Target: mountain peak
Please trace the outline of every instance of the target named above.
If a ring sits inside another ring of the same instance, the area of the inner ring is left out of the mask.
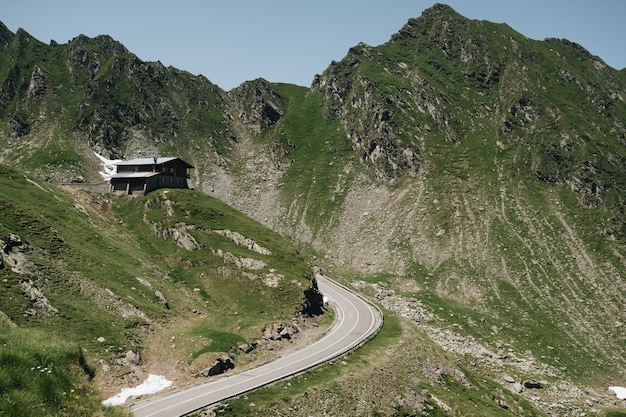
[[[91,38],[83,34],[80,34],[71,40],[68,44],[71,47],[85,48],[88,44],[98,48],[101,52],[108,52],[127,53],[129,52],[125,46],[121,43],[117,41],[109,35],[99,35],[93,38]]]
[[[425,9],[422,15],[427,15],[431,14],[435,15],[440,15],[452,13],[456,14],[457,16],[461,16],[456,13],[452,7],[446,4],[439,3],[435,3],[432,7]]]
[[[457,28],[467,28],[470,20],[457,13],[453,8],[444,4],[438,3],[423,11],[421,17],[409,19],[406,25],[397,33],[392,36],[392,40],[407,38],[417,38],[421,36],[426,36],[430,38],[435,38],[439,35],[443,34],[447,37],[461,32]]]
[[[469,20],[455,11],[454,9],[446,4],[436,3],[431,7],[423,11],[420,20],[431,24],[441,22],[446,20],[453,19]]]
[[[5,48],[8,47],[9,43],[10,43],[13,36],[12,32],[1,22],[0,23],[0,46]]]

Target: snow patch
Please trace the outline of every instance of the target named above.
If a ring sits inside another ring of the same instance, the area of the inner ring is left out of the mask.
[[[612,387],[608,387],[608,389],[614,391],[618,399],[626,399],[626,387],[614,386],[610,386]]]
[[[105,181],[109,181],[112,176],[116,173],[116,168],[115,164],[123,161],[121,159],[111,160],[107,159],[94,151],[95,156],[101,161],[102,169],[99,173]]]
[[[124,388],[116,395],[101,402],[105,406],[116,406],[124,404],[129,397],[156,393],[172,385],[172,381],[167,380],[164,376],[150,374],[146,380],[141,384],[133,388]]]

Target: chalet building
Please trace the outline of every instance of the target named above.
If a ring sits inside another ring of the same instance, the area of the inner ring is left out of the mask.
[[[142,196],[152,191],[162,188],[188,188],[187,180],[190,176],[190,171],[194,167],[181,159],[176,157],[161,157],[157,158],[138,158],[126,161],[116,163],[116,172],[110,179],[110,191],[119,194]]]

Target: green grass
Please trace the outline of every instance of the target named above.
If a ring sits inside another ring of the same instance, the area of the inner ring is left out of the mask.
[[[190,332],[191,335],[203,338],[207,340],[208,344],[204,347],[192,354],[192,360],[195,359],[205,353],[212,352],[229,352],[231,348],[235,348],[240,344],[247,341],[240,335],[209,328],[206,327],[206,323],[202,323]]]
[[[100,404],[101,398],[90,381],[96,370],[87,361],[80,347],[72,342],[67,342],[52,336],[46,332],[38,330],[12,328],[0,322],[0,409],[2,413],[16,417],[25,416],[55,416],[59,415],[77,416],[81,415],[100,416],[120,416],[129,415],[122,409],[105,407]]]
[[[298,201],[295,220],[302,219],[315,230],[319,226],[331,222],[333,211],[340,207],[345,197],[345,192],[335,192],[335,184],[344,185],[350,184],[356,174],[343,172],[345,165],[355,160],[351,145],[344,135],[343,130],[338,122],[325,120],[319,102],[320,98],[318,92],[308,92],[303,88],[285,84],[274,85],[282,95],[288,98],[288,105],[285,115],[266,136],[265,140],[279,142],[293,162],[281,178],[281,196],[285,202]]]

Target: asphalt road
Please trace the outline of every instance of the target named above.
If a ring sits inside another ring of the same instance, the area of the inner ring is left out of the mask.
[[[164,417],[183,416],[201,408],[217,403],[298,373],[344,354],[362,343],[382,326],[382,316],[379,310],[353,293],[329,280],[318,276],[318,285],[320,290],[334,305],[336,312],[336,322],[325,336],[312,344],[257,368],[233,375],[216,377],[209,382],[189,388],[139,402],[130,408],[135,417]]]

